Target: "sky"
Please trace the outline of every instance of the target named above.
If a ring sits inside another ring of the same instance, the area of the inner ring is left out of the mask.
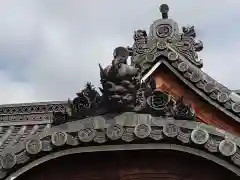
[[[39,101],[66,100],[75,96],[75,93],[81,90],[87,81],[90,81],[97,86],[99,85],[99,73],[98,62],[105,66],[111,63],[113,49],[119,46],[131,46],[133,43],[133,30],[142,29],[148,30],[152,22],[160,18],[159,6],[164,3],[168,4],[170,8],[169,17],[178,22],[179,26],[188,25],[194,25],[197,35],[197,39],[202,40],[204,44],[204,50],[198,55],[203,59],[204,65],[203,70],[218,81],[231,89],[240,89],[240,73],[239,69],[240,65],[239,53],[240,47],[240,0],[220,0],[216,1],[202,0],[150,0],[146,1],[140,0],[64,0],[0,0],[0,104],[30,102]]]

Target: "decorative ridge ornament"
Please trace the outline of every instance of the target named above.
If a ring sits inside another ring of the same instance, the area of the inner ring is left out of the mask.
[[[167,4],[162,4],[159,9],[160,9],[161,14],[162,12],[162,17],[163,19],[167,19],[168,18],[168,14],[169,8]]]
[[[127,112],[149,113],[158,116],[171,117],[179,119],[184,119],[195,120],[195,112],[190,105],[186,105],[181,101],[176,101],[168,94],[157,89],[153,79],[149,78],[147,82],[141,82],[141,74],[138,68],[127,64],[126,60],[129,54],[129,50],[123,47],[119,47],[114,50],[112,64],[103,69],[100,64],[100,74],[102,87],[100,88],[101,96],[90,83],[87,83],[86,88],[79,92],[72,102],[69,100],[69,105],[72,112],[67,115],[67,120],[79,119],[92,116],[109,113],[112,114],[117,114]]]
[[[128,47],[131,58],[131,65],[138,68],[143,81],[147,80],[151,75],[160,65],[164,64],[188,86],[212,105],[219,109],[224,113],[240,123],[239,97],[233,98],[232,91],[215,80],[201,70],[203,66],[203,61],[198,56],[198,52],[203,51],[203,42],[195,39],[197,35],[195,30],[195,26],[186,26],[182,27],[182,32],[179,31],[178,23],[168,18],[169,7],[165,4],[160,6],[160,11],[162,14],[162,19],[159,19],[153,22],[147,35],[146,30],[138,30],[134,32],[134,42],[132,47]]]
[[[145,70],[149,68],[155,61],[157,61],[160,56],[165,56],[168,60],[168,53],[175,53],[179,58],[176,60],[182,60],[187,62],[199,68],[203,67],[203,63],[200,59],[199,61],[197,53],[203,49],[203,45],[202,41],[195,41],[196,33],[194,27],[195,26],[185,27],[182,28],[183,33],[180,33],[177,23],[171,19],[168,19],[168,13],[169,9],[168,5],[164,4],[159,8],[162,15],[162,19],[157,19],[159,20],[154,21],[150,28],[148,36],[144,30],[140,30],[136,31],[134,37],[136,37],[136,33],[142,32],[142,39],[146,39],[141,41],[134,38],[134,43],[131,49],[132,55],[132,65],[136,66],[141,68],[143,74]],[[152,58],[149,58],[149,54],[154,55]]]
[[[168,18],[168,5],[163,5],[159,8],[163,18],[153,22],[148,33],[144,30],[138,30],[134,32],[134,43],[132,47],[117,47],[113,53],[113,58],[110,65],[104,68],[99,63],[101,87],[97,90],[91,83],[87,83],[83,90],[77,93],[75,99],[64,102],[41,103],[16,107],[0,107],[0,111],[4,118],[13,112],[19,113],[22,117],[32,119],[31,125],[24,118],[21,124],[17,122],[7,128],[3,125],[3,137],[0,158],[0,180],[2,174],[8,173],[14,168],[18,168],[37,157],[63,149],[73,147],[84,148],[88,146],[103,144],[114,145],[124,145],[128,143],[134,144],[139,142],[147,144],[150,142],[156,144],[170,140],[170,145],[174,142],[195,148],[206,149],[213,155],[218,156],[240,167],[240,137],[230,140],[225,138],[226,132],[220,131],[215,128],[196,121],[196,115],[192,106],[185,101],[184,96],[177,99],[173,98],[167,91],[158,90],[151,74],[157,69],[159,65],[164,65],[197,94],[231,117],[240,117],[240,102],[232,98],[231,91],[201,71],[202,61],[198,59],[197,53],[203,49],[203,42],[195,41],[196,35],[194,26],[184,27],[180,33],[176,22]],[[127,62],[129,55],[131,59],[131,66]],[[145,76],[148,70],[150,76]],[[157,67],[151,72],[153,66]],[[143,77],[147,78],[142,82]]]

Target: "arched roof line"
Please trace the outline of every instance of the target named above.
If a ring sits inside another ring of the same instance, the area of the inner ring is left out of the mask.
[[[223,167],[240,176],[240,169],[235,166],[234,166],[226,161],[206,152],[192,148],[181,145],[171,144],[130,144],[126,145],[109,145],[101,146],[83,147],[73,148],[64,150],[57,152],[52,153],[40,158],[35,160],[36,161],[31,162],[10,175],[5,179],[8,180],[14,180],[21,175],[25,173],[33,168],[51,160],[61,157],[69,155],[76,154],[92,152],[102,152],[123,151],[144,150],[171,150],[188,153],[209,160]]]

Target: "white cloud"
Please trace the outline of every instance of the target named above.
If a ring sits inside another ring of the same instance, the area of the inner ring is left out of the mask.
[[[239,62],[237,61],[238,49],[240,46],[240,37],[237,32],[240,27],[238,24],[239,20],[240,0],[218,1],[208,1],[186,0],[182,1],[176,0],[167,0],[160,2],[157,0],[146,1],[132,0],[124,0],[120,1],[108,0],[99,1],[93,0],[86,1],[80,0],[7,0],[0,0],[1,5],[0,10],[0,25],[1,29],[0,40],[0,103],[6,103],[51,100],[65,100],[69,97],[74,96],[75,92],[81,88],[87,80],[99,85],[99,74],[98,63],[106,65],[111,61],[113,49],[120,45],[127,46],[132,44],[132,35],[134,30],[143,28],[148,29],[151,23],[161,16],[158,10],[160,3],[167,3],[170,7],[170,17],[177,21],[181,25],[192,24],[196,26],[198,38],[203,40],[205,47],[204,51],[201,55],[205,64],[204,69],[221,82],[234,89],[240,87],[240,82],[232,81],[232,77],[240,75],[238,71]],[[232,68],[228,65],[231,61]],[[229,34],[223,32],[230,32]]]

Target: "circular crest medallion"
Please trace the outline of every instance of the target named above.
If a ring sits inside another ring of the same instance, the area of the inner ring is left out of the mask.
[[[29,154],[38,154],[42,149],[42,144],[41,140],[33,139],[29,141],[26,143],[26,149]]]
[[[61,146],[65,144],[67,140],[67,134],[64,132],[57,132],[52,135],[52,139],[51,139],[53,144],[56,146]]]
[[[229,98],[228,94],[224,93],[220,93],[217,97],[218,101],[222,103],[223,103],[227,102]]]
[[[153,54],[147,54],[146,57],[147,62],[154,62],[155,60],[155,55]]]
[[[114,140],[116,140],[122,137],[123,133],[123,127],[120,125],[112,125],[107,128],[107,132],[106,132],[109,139]]]
[[[159,38],[165,38],[171,35],[172,33],[172,27],[168,24],[161,24],[157,26],[156,29],[156,33]]]
[[[165,50],[167,47],[167,43],[164,41],[159,41],[157,44],[157,48],[160,50]]]
[[[151,132],[151,128],[150,125],[144,124],[140,124],[136,126],[134,132],[137,137],[141,138],[145,138],[149,136]]]
[[[90,128],[86,128],[81,130],[78,132],[78,135],[79,139],[83,142],[89,142],[93,140],[95,136],[96,132],[94,129]]]
[[[224,140],[220,142],[219,147],[219,151],[225,156],[231,156],[236,153],[237,149],[237,147],[236,143],[231,141],[225,140]]]
[[[179,62],[178,69],[182,72],[184,72],[188,70],[189,66],[186,62],[181,62],[180,64]]]
[[[191,76],[190,79],[191,81],[195,83],[199,82],[202,78],[202,74],[197,70],[198,71],[194,71]]]
[[[169,52],[168,55],[168,59],[171,61],[176,61],[178,58],[178,54],[177,54],[174,52]]]
[[[3,155],[1,159],[1,164],[4,169],[10,169],[14,167],[16,163],[17,159],[16,161],[16,156],[14,154],[8,153],[4,155]]]
[[[177,136],[179,131],[179,127],[176,125],[172,123],[167,123],[163,128],[163,133],[168,137],[176,137]]]
[[[153,95],[147,98],[147,103],[151,109],[152,108],[153,110],[157,110],[156,111],[165,109],[167,105],[170,101],[170,96],[167,94],[163,92],[156,90]]]
[[[205,130],[201,129],[194,129],[191,134],[191,139],[195,144],[199,144],[200,145],[204,144],[208,141],[209,137],[209,133]]]
[[[232,106],[232,110],[236,113],[240,113],[240,103],[233,103]]]

